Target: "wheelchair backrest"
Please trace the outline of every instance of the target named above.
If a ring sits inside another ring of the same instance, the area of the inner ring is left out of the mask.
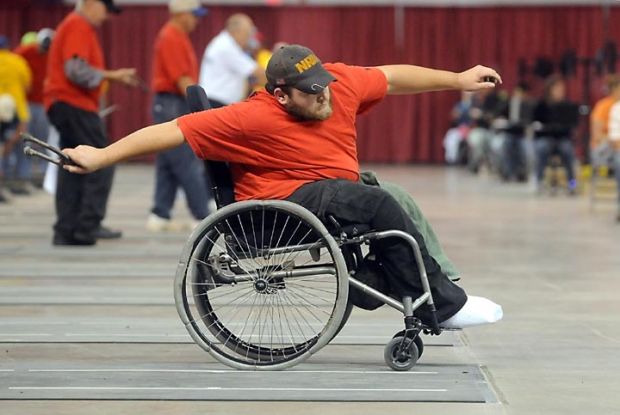
[[[234,186],[228,163],[219,161],[205,160],[206,173],[210,183],[216,203],[218,209],[222,207],[235,202],[234,195]],[[206,94],[203,88],[198,85],[192,85],[187,87],[186,92],[186,101],[191,112],[198,112],[210,109],[210,105]]]

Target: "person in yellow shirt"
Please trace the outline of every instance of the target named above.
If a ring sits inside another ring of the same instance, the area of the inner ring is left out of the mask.
[[[25,59],[9,50],[9,42],[6,36],[0,34],[0,94],[6,93],[12,96],[15,101],[17,117],[20,123],[27,123],[30,117],[27,99],[27,93],[31,83],[31,72]]]
[[[1,139],[5,142],[4,148],[2,154],[2,170],[7,180],[18,179],[23,170],[20,162],[26,158],[18,147],[15,152],[16,156],[15,170],[11,169],[9,163],[9,156],[18,142],[20,134],[26,130],[27,123],[30,119],[30,115],[28,107],[27,94],[31,84],[32,75],[29,67],[25,59],[9,50],[9,42],[6,36],[0,34],[0,95],[7,94],[14,100],[15,108],[15,117],[4,125]]]

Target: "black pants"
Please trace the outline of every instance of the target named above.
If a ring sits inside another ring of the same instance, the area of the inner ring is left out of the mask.
[[[325,222],[328,215],[332,215],[343,225],[354,223],[370,225],[375,231],[394,230],[401,230],[413,236],[419,244],[437,310],[437,317],[439,322],[446,320],[462,308],[467,298],[464,290],[451,282],[442,272],[435,260],[429,255],[422,237],[411,220],[395,199],[381,188],[344,180],[324,180],[303,185],[287,199],[303,206],[312,212]],[[387,238],[377,242],[376,251],[385,269],[391,291],[400,295],[420,296],[423,292],[419,271],[410,245],[401,238]],[[422,307],[415,313],[425,322],[430,322],[427,307]]]
[[[57,220],[53,228],[57,234],[67,237],[72,237],[77,233],[83,238],[89,238],[99,226],[105,216],[108,199],[112,183],[114,169],[109,167],[87,175],[72,174],[62,169],[58,169],[58,176],[55,200]],[[56,102],[49,109],[48,114],[50,121],[59,132],[61,148],[72,148],[82,144],[100,148],[108,145],[101,120],[97,113],[83,110],[63,102]]]

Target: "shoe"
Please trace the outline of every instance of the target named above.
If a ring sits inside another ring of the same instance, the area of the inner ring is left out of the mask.
[[[616,222],[620,223],[620,210],[619,210],[616,217]]]
[[[0,190],[0,203],[7,203],[11,200],[4,194],[5,193]]]
[[[36,176],[31,179],[31,184],[34,188],[39,189],[43,189],[44,183],[44,176]]]
[[[28,195],[32,194],[31,193],[26,186],[24,182],[15,182],[9,185],[8,184],[9,191],[14,195],[23,196]]]
[[[577,194],[577,184],[576,180],[573,179],[569,181],[568,186],[568,191],[569,195],[573,196]]]
[[[100,225],[95,231],[93,236],[97,239],[117,239],[122,237],[122,231],[118,230],[113,230],[102,225]]]
[[[527,174],[519,173],[516,177],[517,182],[521,183],[525,183],[528,182],[528,178]]]
[[[30,182],[35,189],[43,189],[43,185],[45,182],[43,178],[40,179],[38,178],[34,179],[33,178],[31,182]]]
[[[155,214],[151,213],[148,218],[146,225],[146,229],[152,232],[168,232],[181,231],[185,228],[183,225],[169,219],[163,218]]]
[[[55,233],[53,237],[52,244],[55,246],[92,246],[96,244],[96,239],[91,237],[85,237],[83,234],[81,238],[80,235],[69,236],[57,233]]]
[[[168,224],[171,221],[168,219],[162,218],[154,214],[150,214],[147,220],[146,226],[147,230],[154,232],[162,232],[167,230]]]
[[[463,307],[453,316],[439,324],[441,328],[456,329],[498,322],[503,318],[503,310],[501,306],[484,297],[468,296],[467,300]]]

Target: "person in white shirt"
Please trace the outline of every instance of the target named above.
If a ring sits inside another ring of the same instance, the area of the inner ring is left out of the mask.
[[[251,18],[244,14],[234,14],[227,19],[225,29],[212,39],[206,48],[202,59],[199,80],[199,84],[204,88],[213,108],[224,106],[243,100],[246,96],[248,89],[248,80],[251,76],[257,83],[261,85],[267,83],[264,71],[246,51],[249,49],[250,43],[256,29]]]
[[[613,152],[613,168],[617,184],[618,202],[618,209],[616,219],[616,221],[620,223],[620,101],[617,101],[611,108],[609,116],[608,134],[609,140],[609,145]]]

